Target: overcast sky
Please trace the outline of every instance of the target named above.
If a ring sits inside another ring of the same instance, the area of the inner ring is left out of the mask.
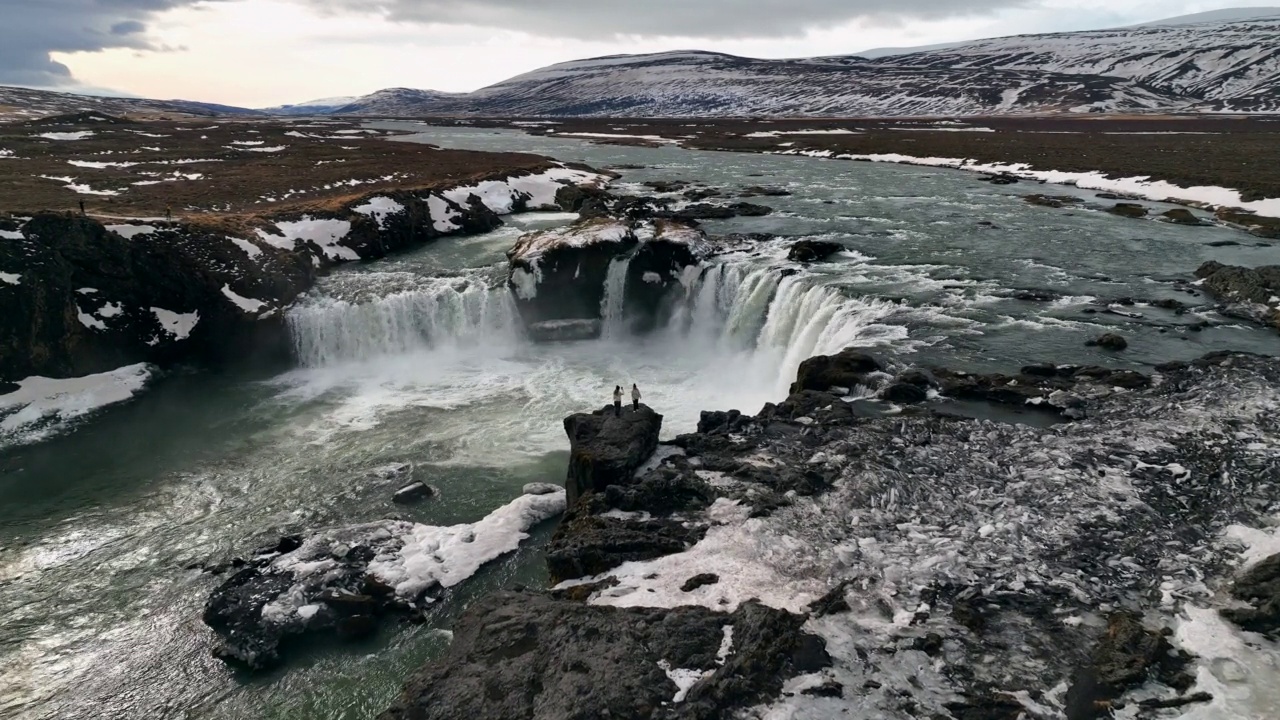
[[[189,99],[257,107],[342,95],[357,95],[396,86],[466,92],[548,64],[590,56],[695,48],[759,57],[794,57],[851,53],[877,47],[917,45],[1013,34],[1113,27],[1195,12],[1233,7],[1278,5],[1276,0],[327,0],[0,0],[0,83],[71,89],[99,88],[148,97]]]

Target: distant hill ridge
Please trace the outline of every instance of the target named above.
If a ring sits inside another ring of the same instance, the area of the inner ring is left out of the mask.
[[[468,94],[391,87],[362,97],[340,97],[256,110],[189,102],[95,98],[0,87],[0,107],[18,108],[25,117],[95,110],[118,114],[133,112],[177,112],[186,114],[413,116],[715,117],[720,116],[896,116],[1130,112],[1280,113],[1280,7],[1217,10],[1116,29],[1015,36],[915,48],[884,48],[851,55],[797,59],[756,59],[695,50],[581,59],[534,70]]]

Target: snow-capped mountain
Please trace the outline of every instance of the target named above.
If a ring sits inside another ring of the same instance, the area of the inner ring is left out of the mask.
[[[791,60],[754,59],[701,51],[606,57],[562,63],[530,72],[471,93],[456,95],[399,89],[375,93],[336,111],[341,114],[400,116],[444,115],[696,117],[758,115],[896,116],[1125,111],[1280,112],[1280,9],[1254,8],[1181,17],[1133,28],[1009,37],[953,44],[902,54],[855,55]]]
[[[1206,20],[1193,16],[1136,27],[1099,31],[1009,37],[968,43],[948,49],[884,58],[880,63],[906,69],[945,72],[1002,70],[1116,78],[1138,83],[1168,98],[1174,108],[1179,102],[1198,110],[1250,112],[1280,112],[1280,8],[1268,16],[1243,19]],[[1221,12],[1209,14],[1211,18],[1224,16]],[[1108,110],[1125,108],[1098,106]]]
[[[331,114],[359,100],[359,96],[340,96],[313,100],[296,104],[289,104],[261,109],[262,112],[275,115],[320,115]]]
[[[98,112],[114,115],[137,114],[173,114],[203,116],[232,115],[261,115],[260,111],[222,105],[181,100],[151,100],[147,99],[93,96],[6,86],[0,86],[0,121],[9,120],[31,119],[56,115],[90,112]]]

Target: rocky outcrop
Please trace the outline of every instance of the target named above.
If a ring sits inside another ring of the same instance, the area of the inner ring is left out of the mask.
[[[1231,587],[1231,595],[1249,606],[1241,608],[1230,608],[1222,611],[1224,616],[1249,631],[1267,634],[1280,639],[1280,553],[1265,559],[1243,574]]]
[[[583,339],[600,335],[607,298],[617,316],[609,318],[629,331],[646,331],[658,323],[666,302],[686,272],[711,254],[711,248],[702,232],[686,224],[665,220],[639,221],[618,217],[588,217],[571,226],[527,234],[507,253],[509,263],[508,282],[524,322],[535,340]]]
[[[804,390],[825,391],[835,387],[849,389],[866,384],[867,377],[871,374],[884,371],[884,367],[879,360],[859,350],[851,348],[832,356],[816,356],[803,361],[799,367],[796,381],[791,385],[791,392],[796,393]]]
[[[1225,304],[1223,311],[1280,329],[1280,265],[1263,266],[1251,268],[1224,265],[1215,261],[1205,263],[1196,270],[1195,276],[1203,281],[1203,287]]]
[[[165,364],[187,360],[241,359],[256,353],[287,357],[278,312],[312,284],[317,273],[308,255],[279,249],[257,240],[231,241],[225,234],[190,226],[149,226],[128,238],[89,218],[48,213],[37,215],[23,225],[18,237],[0,242],[0,314],[0,379],[17,379],[33,375],[64,377],[95,373],[138,362]]]
[[[332,209],[199,222],[106,225],[82,216],[42,213],[25,222],[5,221],[0,249],[0,381],[39,375],[54,377],[81,376],[143,361],[163,365],[179,362],[285,361],[291,352],[282,311],[312,285],[318,273],[341,263],[380,258],[444,236],[488,231],[502,224],[499,215],[529,209],[556,209],[555,193],[570,183],[586,183],[579,191],[588,195],[605,180],[601,174],[549,164],[538,172],[495,173],[452,188],[386,191],[360,196]]]
[[[788,251],[788,259],[798,262],[809,263],[823,261],[846,248],[842,245],[836,242],[816,240],[802,240],[793,244]]]
[[[521,315],[527,325],[562,320],[599,320],[610,264],[635,249],[639,242],[631,222],[612,218],[591,218],[568,226],[529,234],[521,238],[507,254],[509,264],[508,281]]]
[[[601,492],[613,485],[627,482],[639,466],[652,455],[657,446],[663,417],[642,403],[637,410],[626,406],[618,416],[610,405],[591,414],[572,414],[564,420],[564,427],[570,441],[570,457],[566,487],[569,505],[573,506],[584,494]]]
[[[214,655],[250,670],[268,669],[282,662],[292,641],[303,636],[331,636],[351,641],[371,635],[385,616],[418,618],[452,587],[466,580],[486,563],[516,549],[532,527],[559,514],[566,508],[564,492],[534,485],[525,494],[474,523],[441,528],[402,521],[385,521],[318,531],[306,537],[291,536],[257,550],[248,560],[232,560],[236,572],[210,594],[202,619],[219,636]]]
[[[1142,205],[1134,203],[1118,203],[1105,211],[1111,214],[1123,217],[1138,219],[1146,217],[1149,213],[1148,208]]]
[[[1252,213],[1225,207],[1221,207],[1215,213],[1216,219],[1229,226],[1244,230],[1258,237],[1270,239],[1280,239],[1280,218],[1261,216]]]
[[[1035,205],[1054,208],[1082,205],[1084,200],[1075,196],[1051,196],[1040,194],[1033,194],[1022,197],[1024,201],[1030,204]]]
[[[1201,219],[1189,210],[1182,208],[1178,208],[1162,212],[1159,217],[1162,221],[1180,225],[1193,226],[1200,226],[1209,224]]]
[[[819,670],[830,662],[821,640],[801,631],[805,617],[750,602],[727,614],[694,607],[669,609],[593,607],[532,592],[513,592],[490,596],[470,607],[454,628],[454,638],[446,655],[419,670],[381,720],[526,720],[533,718],[597,719],[610,718],[713,720],[777,695],[788,677]]]
[[[1086,342],[1086,345],[1093,347],[1100,347],[1107,350],[1116,351],[1122,351],[1128,348],[1128,342],[1124,337],[1114,333],[1106,333],[1095,339]]]

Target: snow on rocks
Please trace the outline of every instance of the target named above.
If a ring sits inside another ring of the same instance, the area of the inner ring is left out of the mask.
[[[259,300],[243,297],[232,290],[229,285],[224,284],[221,290],[222,294],[233,304],[245,312],[252,314],[258,312],[268,305],[266,302]]]
[[[481,566],[517,549],[532,527],[565,511],[565,491],[560,489],[552,493],[524,494],[478,521],[451,526],[432,526],[403,521],[385,521],[319,531],[307,538],[285,537],[276,545],[263,548],[248,564],[211,594],[203,618],[224,640],[216,654],[258,670],[279,662],[279,644],[283,636],[315,631],[335,631],[342,637],[353,637],[373,631],[378,616],[391,612],[420,613],[444,591],[470,578]]]
[[[380,228],[385,228],[384,224],[387,217],[403,212],[405,207],[393,199],[386,197],[373,197],[362,204],[352,208],[354,212],[374,218]]]
[[[167,333],[175,340],[183,340],[189,337],[199,320],[199,312],[179,313],[156,307],[151,307],[150,309],[163,331]]]
[[[459,230],[460,224],[456,221],[462,214],[456,209],[456,205],[435,194],[431,194],[426,199],[430,215],[432,219],[434,229],[438,232],[447,233]]]
[[[751,717],[826,718],[853,707],[859,715],[893,717],[904,695],[923,715],[951,716],[958,694],[969,700],[981,691],[1015,698],[1018,705],[1063,711],[1064,693],[1079,669],[1080,657],[1063,649],[1092,647],[1118,608],[1141,610],[1150,626],[1168,625],[1215,600],[1212,587],[1244,543],[1250,563],[1275,549],[1275,532],[1248,530],[1275,522],[1263,513],[1280,505],[1280,361],[1250,356],[1212,356],[1196,363],[1163,369],[1161,383],[1131,391],[1090,394],[1087,419],[1045,428],[920,416],[841,422],[838,397],[806,390],[787,401],[828,408],[826,415],[806,409],[807,427],[779,409],[677,440],[687,455],[669,457],[637,483],[660,483],[668,497],[675,487],[704,488],[720,496],[703,512],[683,511],[684,523],[705,525],[705,536],[684,550],[565,583],[591,588],[589,602],[598,606],[674,608],[691,604],[726,613],[752,597],[778,609],[814,611],[805,629],[824,638],[834,665],[806,682],[870,689],[841,700],[802,693],[756,709]],[[1258,716],[1257,699],[1268,697],[1267,673],[1239,672],[1234,690],[1213,689],[1204,673],[1218,674],[1221,655],[1206,653],[1196,666],[1206,690],[1252,699],[1219,716]],[[712,487],[698,474],[705,467],[733,469],[735,483]],[[716,573],[721,581],[683,592],[682,584],[701,573]],[[1267,645],[1256,668],[1275,661]],[[633,513],[651,507],[633,502],[619,507]],[[1215,717],[1194,709],[1189,717]]]
[[[317,218],[308,215],[297,221],[276,221],[275,226],[282,233],[283,237],[261,230],[256,231],[262,240],[275,247],[288,250],[295,249],[300,241],[316,245],[325,257],[331,260],[359,260],[360,256],[352,249],[338,243],[350,233],[351,221],[337,219]]]
[[[58,141],[73,141],[86,139],[95,135],[95,131],[75,131],[73,132],[52,132],[39,134],[35,137]]]
[[[251,259],[255,259],[263,253],[262,249],[252,242],[245,239],[233,237],[228,237],[228,240],[241,250]]]
[[[458,187],[444,192],[443,197],[462,206],[468,205],[470,196],[475,195],[486,206],[499,215],[509,214],[522,208],[528,210],[557,209],[556,194],[561,188],[571,185],[584,185],[603,186],[607,181],[607,177],[598,173],[561,167],[550,169],[540,173],[510,177],[500,180],[488,180],[472,185]]]
[[[0,272],[0,282],[11,285],[16,285],[20,284],[21,275],[16,273],[12,273]]]
[[[132,224],[105,225],[107,230],[114,232],[123,237],[129,239],[141,235],[146,235],[154,233],[158,231],[157,227],[153,225],[140,224],[136,225]]]
[[[19,389],[0,396],[0,445],[29,443],[45,438],[65,428],[68,423],[101,408],[128,400],[142,390],[152,375],[154,368],[145,364],[135,364],[107,372],[79,377],[58,379],[34,376],[15,382]]]
[[[1033,170],[1027,163],[982,163],[960,158],[915,157],[895,153],[877,154],[837,154],[827,150],[786,150],[776,154],[795,155],[845,160],[857,160],[949,168],[998,175],[1009,175],[1056,184],[1071,185],[1087,190],[1104,191],[1151,200],[1199,204],[1217,207],[1238,208],[1270,217],[1280,217],[1280,198],[1246,201],[1238,190],[1213,186],[1181,187],[1168,182],[1147,177],[1109,178],[1102,172],[1068,172],[1048,170]]]

